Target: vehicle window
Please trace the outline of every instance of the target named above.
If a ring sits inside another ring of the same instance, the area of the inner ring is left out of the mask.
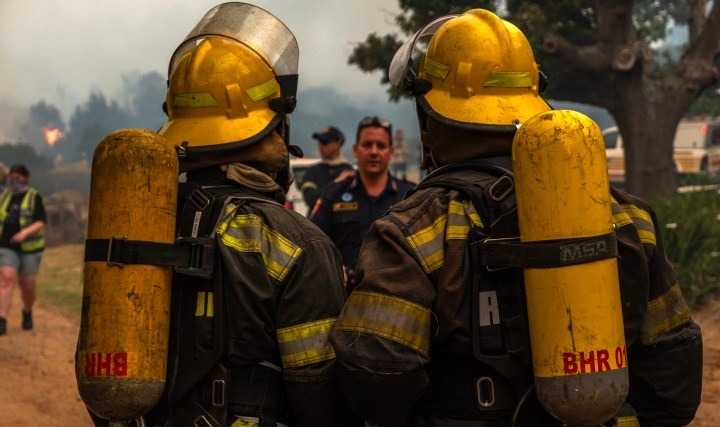
[[[720,145],[720,127],[714,127],[713,129],[712,127],[712,132],[710,142],[711,145],[716,146]]]
[[[617,141],[619,133],[618,131],[611,131],[609,132],[608,132],[603,135],[605,143],[605,148],[608,149],[612,149],[617,147]]]
[[[677,129],[674,142],[674,148],[700,148],[704,146],[704,142],[703,140],[705,136],[704,125],[700,124],[680,124]]]

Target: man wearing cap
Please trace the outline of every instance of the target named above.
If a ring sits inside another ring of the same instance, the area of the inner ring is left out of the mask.
[[[6,334],[6,318],[10,309],[13,288],[16,284],[20,285],[23,304],[22,317],[22,330],[33,330],[32,309],[35,300],[35,281],[44,248],[43,230],[46,222],[46,215],[41,196],[36,190],[28,186],[30,172],[24,165],[16,164],[11,167],[7,176],[7,186],[0,194],[0,335]]]
[[[302,183],[301,188],[305,202],[310,212],[320,196],[328,185],[329,185],[342,174],[347,174],[353,171],[352,167],[342,154],[341,148],[345,140],[343,133],[337,128],[332,125],[320,131],[313,133],[312,137],[318,141],[318,150],[322,160],[320,163],[308,168]]]
[[[362,242],[372,223],[385,214],[392,205],[402,199],[407,191],[414,186],[410,183],[389,174],[389,165],[393,155],[392,136],[392,126],[389,121],[378,117],[367,117],[359,122],[353,152],[357,160],[358,169],[356,173],[329,185],[315,205],[309,218],[328,235],[341,252],[345,269],[348,276],[348,291],[354,287],[355,280],[353,272]]]

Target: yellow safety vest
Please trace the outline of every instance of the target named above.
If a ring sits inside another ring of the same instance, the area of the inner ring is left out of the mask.
[[[20,207],[20,216],[19,220],[20,230],[31,224],[38,192],[34,188],[29,188],[22,199]],[[22,252],[32,252],[44,249],[45,244],[42,231],[29,237],[24,241],[20,245]],[[0,234],[2,234],[3,225],[8,213],[8,209],[13,195],[9,189],[5,189],[0,195]]]

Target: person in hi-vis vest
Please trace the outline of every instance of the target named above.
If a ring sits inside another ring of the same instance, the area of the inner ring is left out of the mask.
[[[35,280],[44,247],[43,231],[46,220],[46,215],[41,196],[38,191],[28,185],[30,174],[26,166],[17,164],[11,167],[6,178],[6,186],[0,193],[0,335],[5,335],[7,326],[7,316],[10,309],[13,288],[18,282],[21,288],[23,305],[22,316],[22,330],[29,330],[33,329],[32,309],[35,299]]]

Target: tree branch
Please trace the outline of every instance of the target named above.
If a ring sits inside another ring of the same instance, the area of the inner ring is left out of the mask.
[[[688,18],[689,38],[688,40],[692,43],[698,36],[705,22],[706,0],[689,0],[689,7],[690,9]]]
[[[622,0],[595,0],[593,7],[597,21],[597,28],[598,42],[608,45],[613,52],[621,48],[634,40],[634,30],[632,18],[633,5],[634,1]]]
[[[683,56],[679,69],[679,73],[681,77],[694,83],[702,89],[711,85],[717,81],[720,76],[720,68],[717,63],[717,59],[720,52],[720,1],[716,0],[710,12],[696,37],[690,41],[689,46]]]
[[[598,73],[609,70],[612,61],[606,55],[605,51],[597,45],[583,46],[578,46],[572,43],[560,35],[551,33],[544,37],[542,43],[542,49],[549,54],[554,55],[580,69]]]

